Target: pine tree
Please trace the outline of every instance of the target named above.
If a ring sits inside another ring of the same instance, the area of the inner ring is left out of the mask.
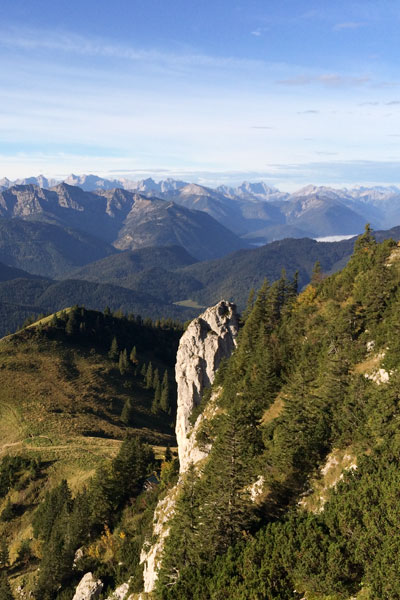
[[[121,421],[126,425],[131,425],[134,412],[134,410],[130,399],[127,399],[124,404],[124,406],[121,413]]]
[[[146,381],[146,388],[148,389],[152,388],[153,384],[153,369],[152,364],[153,363],[149,362],[146,372],[146,378],[145,383]]]
[[[154,371],[153,375],[152,388],[156,390],[160,382],[159,373],[158,369],[156,368]]]
[[[119,358],[119,351],[118,344],[116,336],[113,337],[111,344],[110,349],[108,353],[109,358],[114,361],[118,360]]]
[[[165,452],[165,456],[164,458],[165,462],[169,462],[173,460],[173,455],[172,453],[169,445],[167,445]]]
[[[126,349],[125,349],[119,353],[119,367],[120,373],[121,375],[125,375],[129,370],[129,363]]]
[[[139,361],[138,362],[136,346],[134,346],[131,351],[129,357],[131,362],[135,365],[137,365]]]
[[[159,381],[158,382],[156,386],[156,387],[152,404],[151,409],[152,413],[155,414],[160,411],[161,393],[161,385]]]
[[[78,313],[78,309],[77,307],[73,307],[70,311],[69,313],[67,322],[65,327],[65,331],[67,335],[75,335],[78,331],[78,316],[77,318]]]
[[[143,363],[140,373],[143,377],[144,379],[144,383],[146,379],[147,367],[146,363]]]
[[[313,267],[311,281],[311,285],[315,287],[316,287],[321,283],[323,278],[322,269],[320,261],[317,260],[314,265]]]
[[[239,411],[232,414],[225,415],[221,418],[219,435],[215,441],[210,456],[210,460],[205,469],[201,484],[202,490],[202,506],[199,527],[199,542],[205,555],[210,559],[219,553],[226,550],[239,539],[240,534],[249,524],[251,509],[249,493],[246,489],[246,479],[250,470],[250,464],[246,464],[247,442],[246,429],[242,425]]]
[[[171,525],[169,535],[166,542],[162,564],[159,577],[158,587],[165,586],[169,587],[176,583],[181,572],[187,569],[199,567],[199,541],[198,536],[200,509],[201,502],[197,487],[199,477],[193,464],[188,468],[175,508],[175,513]],[[184,590],[181,598],[193,597],[189,590]]]
[[[168,375],[168,374],[167,370],[165,370],[161,387],[160,403],[160,407],[165,413],[170,414],[169,388]]]

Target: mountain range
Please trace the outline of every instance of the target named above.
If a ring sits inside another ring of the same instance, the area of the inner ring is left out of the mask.
[[[400,189],[395,186],[356,187],[337,189],[330,187],[309,185],[291,194],[279,190],[262,182],[245,182],[236,187],[223,185],[214,188],[169,178],[157,182],[150,178],[134,181],[126,178],[108,179],[92,175],[71,175],[64,180],[64,191],[59,187],[61,182],[41,176],[11,181],[6,178],[0,179],[0,190],[4,192],[16,186],[32,185],[64,195],[68,185],[107,199],[106,203],[114,204],[109,194],[116,194],[115,190],[119,188],[119,210],[114,215],[114,226],[120,217],[125,219],[128,215],[122,207],[133,206],[133,200],[127,200],[126,192],[153,199],[153,209],[157,207],[154,199],[168,201],[185,208],[205,212],[248,243],[257,245],[286,237],[318,237],[356,234],[362,232],[367,221],[375,228],[388,228],[400,222]],[[179,237],[179,233],[175,231],[175,237]],[[98,232],[104,234],[101,228]]]

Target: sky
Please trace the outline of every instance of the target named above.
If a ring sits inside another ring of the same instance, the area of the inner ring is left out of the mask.
[[[396,0],[300,0],[50,0],[0,0],[0,176],[12,179],[40,174],[61,179],[71,173],[93,173],[110,178],[173,177],[211,185],[261,180],[287,191],[309,183],[331,185],[379,185],[400,184],[400,3]]]

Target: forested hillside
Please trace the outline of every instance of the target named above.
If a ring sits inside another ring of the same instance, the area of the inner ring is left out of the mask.
[[[400,513],[398,501],[400,436],[398,427],[400,276],[399,248],[392,242],[376,243],[369,230],[357,241],[353,257],[343,271],[323,280],[317,267],[311,284],[296,298],[293,283],[283,278],[270,286],[266,281],[248,312],[236,352],[220,372],[213,388],[220,396],[197,432],[198,443],[204,448],[213,443],[208,459],[189,470],[179,493],[155,594],[159,599],[281,599],[400,598],[400,585],[397,572],[400,554],[398,532]],[[203,398],[203,409],[210,395]]]
[[[357,241],[354,253],[345,269],[325,279],[316,264],[310,285],[297,295],[297,281],[284,275],[276,283],[265,283],[243,313],[236,351],[219,369],[212,392],[206,391],[192,419],[203,413],[197,433],[197,445],[210,454],[187,471],[177,487],[177,462],[167,445],[174,443],[170,428],[175,409],[171,370],[181,330],[168,322],[154,324],[77,309],[50,317],[0,343],[3,458],[0,471],[2,490],[0,524],[3,588],[20,586],[38,600],[71,600],[78,581],[89,571],[102,580],[104,599],[124,581],[133,599],[143,588],[140,552],[158,540],[151,531],[155,505],[175,489],[175,501],[153,598],[161,600],[284,599],[332,600],[400,598],[398,573],[400,511],[398,501],[399,469],[400,261],[400,249],[393,240],[377,244],[369,229]]]
[[[3,575],[7,573],[14,589],[22,585],[23,594],[33,593],[38,600],[58,597],[70,598],[83,570],[72,567],[76,550],[91,539],[92,548],[82,564],[82,569],[103,563],[102,537],[119,525],[127,509],[126,522],[130,524],[131,499],[142,492],[145,478],[157,472],[168,447],[174,447],[175,389],[173,370],[177,344],[183,329],[171,321],[145,322],[139,317],[89,311],[81,307],[73,307],[28,326],[20,332],[0,341],[0,568]],[[125,556],[124,568],[118,567],[119,577],[128,576],[138,562],[138,553],[142,540],[139,528],[136,541],[124,534],[115,536],[113,551]],[[150,492],[137,510],[144,514],[153,501]],[[113,554],[111,570],[104,564],[105,573],[115,577],[118,560]],[[0,581],[0,599],[4,597]],[[58,596],[61,584],[64,592]],[[136,515],[139,524],[142,517]]]

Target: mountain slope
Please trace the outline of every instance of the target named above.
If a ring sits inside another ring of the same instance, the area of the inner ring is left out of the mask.
[[[242,241],[234,234],[204,212],[191,210],[177,205],[172,202],[136,197],[135,202],[126,218],[123,226],[114,245],[120,250],[133,249],[145,246],[161,246],[174,244],[182,246],[194,257],[201,260],[222,256],[235,249],[247,246],[246,242]]]
[[[148,198],[137,193],[119,189],[87,192],[78,187],[62,183],[48,190],[39,188],[33,185],[11,187],[0,192],[0,216],[54,224],[67,229],[73,229],[101,239],[120,249],[135,249],[140,247],[178,244],[186,248],[189,253],[199,259],[214,258],[248,245],[211,217],[202,212],[190,210],[156,198]]]
[[[81,309],[70,309],[0,341],[0,535],[7,548],[8,559],[14,588],[20,585],[32,592],[37,585],[38,563],[50,545],[37,538],[38,519],[34,516],[42,510],[50,493],[65,479],[75,495],[85,494],[94,474],[123,447],[122,440],[134,435],[155,447],[157,453],[168,444],[175,445],[170,415],[163,411],[152,411],[155,390],[140,373],[143,365],[159,369],[161,379],[166,371],[170,381],[170,409],[174,415],[173,364],[180,330],[165,324],[161,327],[146,325],[135,319],[128,320]],[[127,347],[128,355],[135,345],[135,363],[129,362],[127,368],[121,373],[118,357],[110,357],[109,352],[114,335],[118,341],[120,351]],[[47,580],[51,582],[56,572],[52,570]],[[52,558],[58,560],[59,553],[51,551]],[[5,510],[7,506],[12,508],[7,519]],[[34,594],[38,598],[45,598],[45,593]],[[102,474],[102,482],[106,479],[107,468]],[[97,510],[102,503],[96,499]],[[78,528],[83,532],[85,524]],[[25,554],[20,550],[24,544]]]
[[[13,267],[26,270],[30,273],[47,277],[55,277],[63,275],[77,267],[110,255],[116,252],[114,248],[105,242],[89,235],[53,224],[26,221],[19,218],[12,219],[0,218],[0,260]]]
[[[399,481],[398,398],[400,351],[398,342],[400,265],[399,247],[390,241],[377,245],[368,230],[357,242],[347,268],[323,281],[317,279],[296,298],[290,281],[284,277],[273,286],[263,286],[247,317],[235,352],[219,373],[211,392],[205,394],[193,417],[195,442],[203,453],[198,468],[192,465],[170,496],[168,508],[173,517],[158,523],[158,538],[166,541],[154,597],[167,600],[189,597],[199,600],[266,598],[288,600],[307,597],[316,600],[363,598],[370,600],[400,597],[400,587],[394,566],[400,558],[400,545],[396,531],[400,522],[397,497]],[[199,460],[194,448],[193,461]]]

